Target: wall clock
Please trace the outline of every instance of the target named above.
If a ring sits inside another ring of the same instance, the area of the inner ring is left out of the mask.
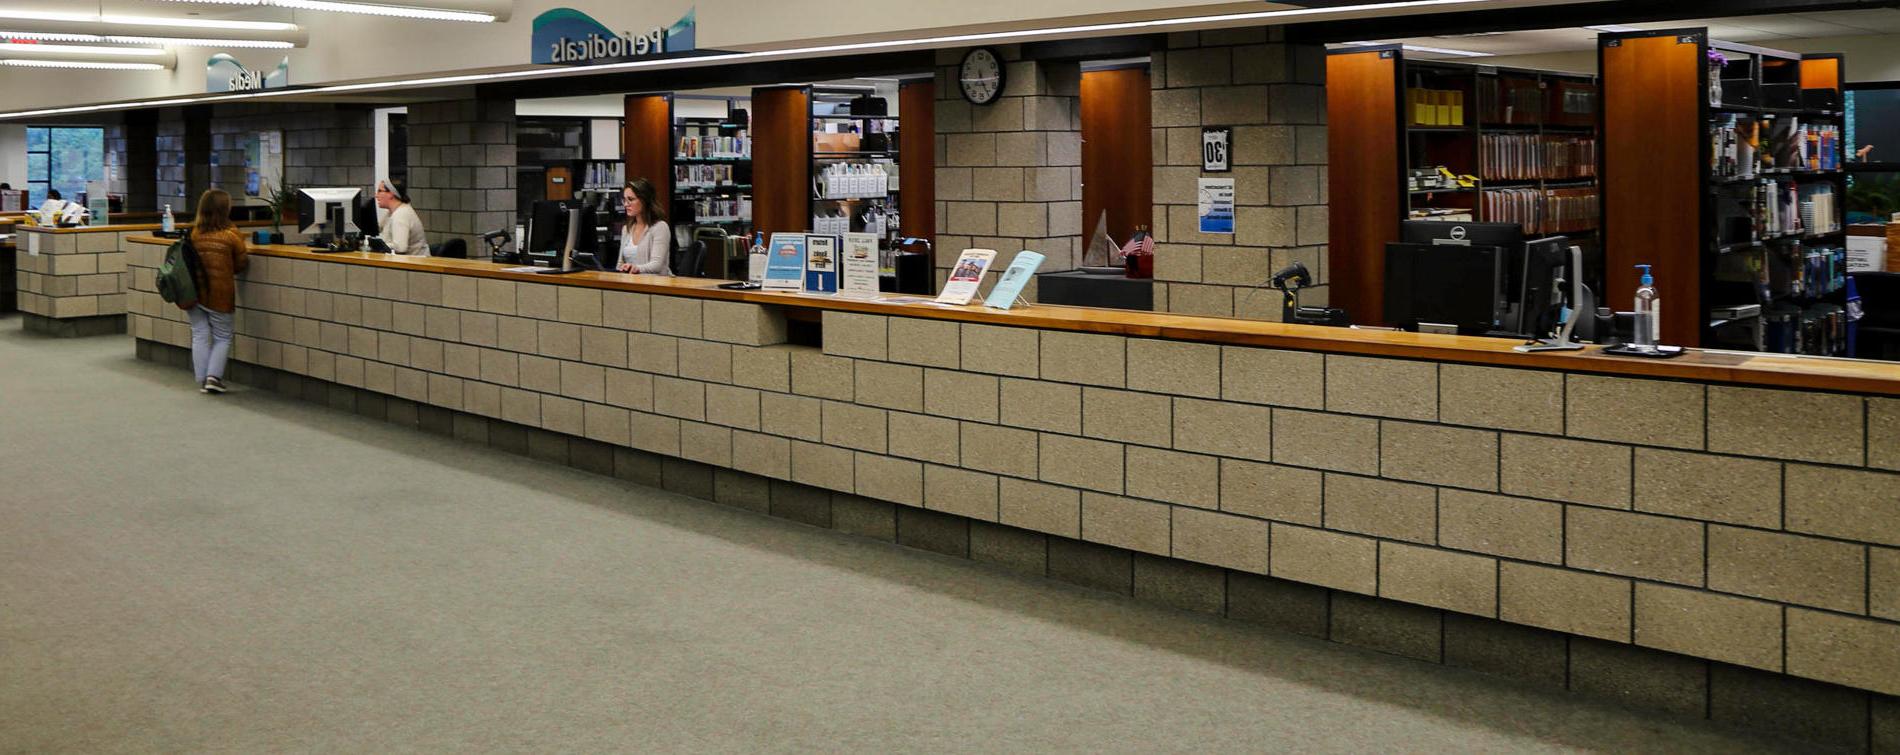
[[[993,103],[1001,94],[1005,85],[1005,70],[1001,56],[991,47],[979,47],[966,53],[959,70],[959,82],[963,97],[972,104],[985,105]]]

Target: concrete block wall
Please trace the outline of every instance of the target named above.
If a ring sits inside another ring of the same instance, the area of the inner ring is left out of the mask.
[[[19,310],[30,315],[57,320],[111,316],[123,317],[127,310],[125,279],[128,269],[120,241],[125,236],[147,234],[151,231],[56,232],[16,225],[16,278]],[[27,253],[35,236],[38,240],[38,254]]]
[[[500,229],[513,229],[516,219],[515,101],[476,99],[413,104],[408,109],[408,184],[412,203],[420,216],[431,243],[441,243],[450,238],[463,238],[472,253],[482,247],[479,240],[482,233]]]
[[[784,314],[770,306],[388,269],[331,261],[258,257],[242,291],[237,359],[398,398],[790,482],[1129,551],[1240,571],[1489,622],[1555,632],[1614,656],[1656,651],[1889,695],[1900,693],[1900,442],[1900,399],[1486,367],[1124,337],[825,311],[823,348],[787,345]],[[132,329],[137,338],[179,345],[189,336],[181,315],[149,294],[149,273],[135,274]],[[156,266],[159,246],[133,253],[134,268]]]
[[[156,155],[156,196],[154,208],[160,210],[169,203],[176,212],[183,213],[196,198],[187,199],[187,186],[185,136],[185,122],[174,112],[168,111],[157,122]]]
[[[937,166],[935,171],[937,208],[936,275],[940,287],[959,253],[966,248],[989,248],[1000,253],[991,270],[1001,272],[1019,250],[1044,253],[1043,272],[1078,268],[1084,233],[1081,203],[1080,67],[1076,61],[1024,61],[1017,46],[998,47],[1005,59],[1006,79],[1003,95],[989,105],[975,106],[961,97],[957,70],[967,50],[939,50],[936,113]],[[1033,297],[1033,285],[1024,295]]]
[[[1280,320],[1281,294],[1264,288],[1272,273],[1293,262],[1304,262],[1321,284],[1303,294],[1302,304],[1324,304],[1328,231],[1326,179],[1327,144],[1323,45],[1285,43],[1279,29],[1246,28],[1167,35],[1165,47],[1151,55],[1156,264],[1156,310],[1175,313]],[[1201,234],[1197,220],[1199,178],[1233,178],[1236,192],[1236,234]],[[1202,127],[1232,126],[1232,170],[1224,173],[1202,173]]]
[[[374,184],[373,128],[370,109],[323,105],[301,104],[257,104],[216,105],[211,123],[212,150],[216,164],[211,183],[241,199],[246,186],[242,139],[257,132],[281,132],[283,139],[283,178],[292,187],[360,187],[367,193]]]

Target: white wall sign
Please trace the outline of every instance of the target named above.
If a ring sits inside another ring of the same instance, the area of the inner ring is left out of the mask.
[[[1224,172],[1230,170],[1231,160],[1231,145],[1232,127],[1203,127],[1203,171],[1208,172]]]

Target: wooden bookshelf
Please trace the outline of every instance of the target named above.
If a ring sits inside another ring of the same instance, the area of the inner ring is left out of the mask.
[[[1600,291],[1598,140],[1598,87],[1594,76],[1407,59],[1402,46],[1352,47],[1331,52],[1328,63],[1331,303],[1345,307],[1359,323],[1383,324],[1384,245],[1399,240],[1401,220],[1435,220],[1513,223],[1522,226],[1527,237],[1567,236],[1586,249],[1587,282]],[[1453,180],[1440,180],[1440,168],[1453,174]]]
[[[1603,81],[1605,236],[1608,252],[1606,307],[1629,308],[1638,275],[1633,266],[1651,263],[1663,301],[1662,339],[1670,344],[1820,354],[1843,353],[1845,317],[1840,285],[1845,274],[1845,162],[1840,105],[1845,59],[1837,54],[1807,55],[1710,40],[1705,28],[1603,34],[1598,45]]]

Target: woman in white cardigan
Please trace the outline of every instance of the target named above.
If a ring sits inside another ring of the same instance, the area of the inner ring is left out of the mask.
[[[671,231],[665,219],[665,213],[656,200],[654,185],[643,176],[627,182],[623,188],[623,198],[627,214],[617,269],[621,272],[671,276],[670,259],[672,247]]]

